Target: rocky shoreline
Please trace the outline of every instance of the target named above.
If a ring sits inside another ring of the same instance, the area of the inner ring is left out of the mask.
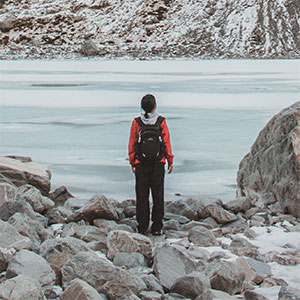
[[[300,250],[300,221],[297,211],[286,210],[286,202],[265,195],[270,191],[263,186],[261,195],[258,189],[253,193],[251,183],[248,187],[245,183],[238,188],[246,193],[225,204],[221,199],[201,198],[180,199],[165,203],[164,232],[162,236],[143,235],[136,233],[135,200],[130,198],[121,202],[107,199],[104,195],[96,195],[82,206],[76,206],[76,199],[63,186],[51,192],[51,173],[49,169],[24,157],[0,157],[0,298],[7,300],[32,300],[59,299],[63,300],[132,299],[164,299],[168,300],[187,299],[207,300],[216,299],[259,299],[300,299],[300,291],[295,284],[299,278]],[[277,133],[283,131],[289,136],[295,137],[300,119],[300,101],[274,117],[258,137],[259,141],[265,130],[270,132],[269,126],[273,125]],[[297,165],[299,142],[299,135],[288,141],[295,147],[286,147],[291,151],[288,157],[289,161]],[[290,131],[286,132],[286,116],[294,116],[296,121],[288,123]],[[294,181],[289,184],[299,183],[299,177],[292,173]],[[294,150],[297,156],[291,159]],[[299,188],[295,195],[299,197]],[[255,146],[250,151],[257,150]]]

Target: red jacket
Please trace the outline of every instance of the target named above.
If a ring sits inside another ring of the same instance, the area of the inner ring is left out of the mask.
[[[140,127],[136,120],[133,120],[131,127],[129,141],[128,149],[129,157],[129,163],[133,166],[141,162],[136,158],[135,146],[140,128]],[[165,163],[167,158],[168,164],[168,165],[172,165],[173,163],[173,159],[174,155],[172,153],[169,130],[165,119],[161,124],[162,131],[161,132],[161,137],[165,145],[165,154],[162,159],[161,162]]]

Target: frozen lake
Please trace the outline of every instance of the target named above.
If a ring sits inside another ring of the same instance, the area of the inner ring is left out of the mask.
[[[278,111],[300,99],[300,60],[258,60],[154,61],[128,61],[82,60],[80,61],[0,61],[0,155],[11,154],[29,156],[34,160],[48,166],[53,174],[53,189],[63,184],[78,198],[90,198],[93,194],[98,193],[120,200],[134,197],[134,177],[131,173],[127,159],[127,147],[129,131],[132,119],[140,114],[139,104],[142,96],[147,93],[155,93],[158,103],[158,112],[167,117],[175,157],[173,174],[166,176],[166,200],[175,199],[175,192],[187,196],[216,196],[226,201],[235,197],[236,174],[240,160],[249,150],[256,137],[267,121]]]

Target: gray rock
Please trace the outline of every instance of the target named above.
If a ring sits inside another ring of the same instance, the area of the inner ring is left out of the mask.
[[[89,40],[84,42],[80,50],[80,53],[84,56],[94,56],[99,54],[99,49],[93,41]]]
[[[27,184],[28,185],[22,185],[22,186],[18,188],[17,193],[18,193],[17,198],[19,198],[23,199],[29,203],[36,212],[43,214],[48,210],[54,206],[54,202],[49,198],[44,196],[43,197],[41,193],[38,189],[31,185]]]
[[[117,228],[119,224],[112,220],[100,219],[97,219],[93,220],[93,225],[98,227],[99,229],[107,234],[111,231],[116,229]]]
[[[163,226],[164,230],[173,230],[177,231],[180,230],[180,222],[179,224],[178,220],[172,219],[171,220],[165,221]]]
[[[0,299],[17,300],[46,300],[43,294],[40,284],[35,280],[23,275],[19,275],[15,277],[7,280],[0,284]]]
[[[53,200],[55,204],[56,208],[58,206],[64,206],[64,205],[68,199],[73,198],[75,197],[70,193],[69,192],[65,186],[62,186],[58,188],[53,192],[49,194],[49,198]]]
[[[37,250],[39,247],[42,241],[42,239],[40,235],[44,230],[44,226],[39,222],[35,220],[33,220],[27,216],[20,213],[15,213],[8,221],[20,234],[27,237],[31,240],[33,249]]]
[[[163,287],[159,284],[158,279],[152,274],[148,274],[150,275],[142,275],[141,277],[146,285],[147,286],[147,290],[154,291],[155,291],[161,294],[165,294],[164,293]]]
[[[261,227],[265,225],[265,219],[263,217],[256,215],[252,216],[252,217],[250,221],[250,227]]]
[[[51,208],[48,212],[47,210],[46,216],[48,219],[48,224],[49,226],[53,224],[64,223],[67,221],[68,217],[70,217],[72,213],[71,211],[66,208],[61,206]]]
[[[46,241],[40,246],[39,253],[50,265],[54,271],[56,275],[56,284],[61,285],[62,279],[61,269],[66,262],[73,256],[78,253],[82,251],[89,251],[88,246],[82,241],[78,239],[71,237],[64,238],[59,238],[51,239]]]
[[[252,244],[245,239],[239,237],[235,237],[233,241],[231,243],[229,248],[231,251],[233,253],[239,256],[246,256],[261,260],[262,260],[262,256],[257,249],[258,247]]]
[[[61,237],[68,237],[68,236],[77,238],[82,240],[86,242],[96,241],[100,241],[104,243],[102,244],[106,244],[106,233],[102,231],[102,230],[95,226],[87,225],[79,225],[76,223],[72,223],[65,225],[61,234]]]
[[[2,248],[7,248],[5,249],[13,248],[17,250],[26,249],[31,249],[32,247],[32,243],[29,239],[28,237],[25,237],[18,233],[16,229],[10,224],[8,222],[4,222],[0,220],[0,244]]]
[[[16,189],[13,185],[3,182],[5,183],[0,183],[0,209],[2,205],[7,202],[11,202],[16,200],[16,196],[17,194]]]
[[[125,208],[124,211],[125,216],[129,218],[135,216],[136,214],[136,206],[129,206]]]
[[[220,206],[216,205],[209,205],[205,208],[206,210],[212,218],[214,218],[218,224],[224,224],[237,220],[237,216],[224,209]]]
[[[141,291],[146,289],[146,286],[144,282],[139,276],[131,274],[130,272],[115,266],[108,260],[103,257],[99,257],[96,253],[86,252],[80,252],[71,258],[62,268],[63,283],[66,284],[77,278],[84,280],[97,290],[100,293],[104,293],[111,299],[120,299],[124,296],[129,296],[133,294],[137,295]]]
[[[15,25],[17,20],[15,18],[11,17],[7,17],[1,22],[0,23],[0,30],[5,33],[5,32],[9,32],[12,28],[13,29]],[[1,8],[4,3],[3,1],[3,4],[0,5]]]
[[[114,257],[113,261],[114,265],[119,266],[119,267],[123,266],[129,269],[130,268],[134,268],[140,266],[147,266],[145,258],[141,253],[136,253],[138,252],[132,253],[118,252]]]
[[[249,226],[246,221],[239,219],[230,223],[228,223],[222,226],[222,229],[228,229],[233,234],[240,233],[244,232],[244,231],[249,229]]]
[[[300,289],[295,288],[287,285],[283,285],[280,290],[278,296],[278,300],[300,300]]]
[[[210,279],[211,287],[214,289],[223,291],[231,295],[241,292],[243,288],[243,284],[245,280],[245,273],[237,266],[233,262],[223,261],[214,260],[211,264],[208,265],[207,270],[208,275]]]
[[[48,195],[50,188],[51,173],[48,168],[40,164],[31,161],[25,160],[19,157],[14,158],[10,157],[0,157],[0,178],[2,178],[2,181],[12,183],[17,186],[20,186],[25,184],[29,184],[39,189],[43,195]]]
[[[144,291],[139,294],[140,298],[140,299],[145,300],[161,300],[165,299],[163,295],[157,292],[153,291]]]
[[[206,250],[207,249],[201,248],[195,245],[191,245],[188,249],[187,251],[188,255],[192,258],[199,259],[207,261],[210,257],[210,253]]]
[[[236,199],[228,202],[224,204],[224,206],[226,209],[231,211],[235,213],[241,212],[244,213],[250,209],[253,206],[251,201],[249,198],[245,197],[240,197]]]
[[[171,213],[172,212],[167,212],[164,214],[164,218],[165,220],[169,220],[173,219],[176,220],[181,224],[185,224],[190,222],[190,219],[186,217],[179,214]]]
[[[114,230],[108,234],[107,239],[108,254],[108,258],[113,259],[117,252],[124,252],[129,253],[138,252],[144,255],[149,260],[152,256],[152,244],[151,240],[147,237],[143,235],[120,230]]]
[[[176,293],[169,293],[164,295],[164,300],[190,300],[190,298],[187,298],[183,296]]]
[[[175,293],[182,295],[188,298],[194,299],[199,295],[203,293],[206,289],[210,288],[210,282],[206,275],[202,273],[198,272],[193,272],[189,274],[179,278],[174,282],[170,290]]]
[[[15,255],[15,249],[9,249],[1,248],[0,246],[0,273],[7,270],[9,260]]]
[[[164,244],[166,245],[158,245],[156,249],[155,248],[153,270],[160,283],[164,288],[169,290],[173,284],[177,279],[194,271],[197,269],[197,264],[191,259],[183,252],[171,246]]]
[[[192,220],[196,220],[198,217],[197,211],[193,210],[188,204],[185,200],[180,199],[175,201],[170,202],[165,205],[165,211],[171,213],[184,216]]]
[[[245,239],[240,237],[234,237],[234,238],[231,243],[230,246],[230,248],[243,248],[241,247],[253,248],[257,249],[258,247],[249,242]]]
[[[114,220],[118,220],[118,216],[117,212],[115,208],[109,200],[104,196],[100,196],[96,195],[82,207],[72,215],[68,218],[68,222],[76,222],[83,219],[91,223],[92,223],[94,219],[102,218],[107,219]]]
[[[55,274],[46,260],[33,252],[26,250],[20,250],[10,261],[7,269],[6,278],[12,278],[16,276],[21,275],[27,276],[33,279],[38,281],[42,287],[44,286],[53,285],[55,281]]]
[[[74,300],[78,299],[83,300],[104,300],[107,299],[103,297],[97,292],[98,291],[84,281],[80,279],[74,279],[66,289],[60,297],[60,300]]]
[[[213,229],[213,226],[210,224],[203,222],[196,221],[192,221],[188,223],[181,226],[181,230],[184,231],[189,231],[193,228],[197,226],[201,226],[206,228],[209,229]]]
[[[228,293],[222,291],[211,289],[209,289],[205,291],[204,290],[203,294],[198,296],[195,300],[235,300],[238,299],[234,297],[229,295]]]
[[[206,228],[201,226],[197,226],[197,227],[192,228],[189,232],[188,238],[190,242],[194,243],[196,245],[205,247],[208,246],[214,246],[218,245],[218,243],[216,239],[212,233]]]
[[[269,299],[264,296],[253,291],[247,290],[244,294],[245,300],[267,300]]]
[[[300,139],[300,100],[291,106],[284,109],[272,118],[262,130],[253,144],[249,153],[244,157],[239,166],[238,176],[237,174],[238,189],[237,193],[241,196],[246,196],[255,201],[262,195],[271,193],[286,211],[298,217],[300,216],[300,159],[299,155]]]
[[[245,258],[241,257],[237,259],[236,263],[244,272],[246,276],[246,280],[250,282],[251,281],[252,281],[257,284],[260,284],[266,277],[270,277],[272,275],[271,271],[271,267],[266,263],[256,260],[252,258]]]

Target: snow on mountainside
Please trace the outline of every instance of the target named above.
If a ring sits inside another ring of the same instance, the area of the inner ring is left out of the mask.
[[[16,58],[63,57],[79,57],[83,55],[94,55],[112,57],[131,57],[144,59],[150,57],[192,57],[213,58],[218,57],[249,58],[300,58],[300,0],[156,0],[152,1],[142,0],[10,0],[0,0],[0,59]]]

